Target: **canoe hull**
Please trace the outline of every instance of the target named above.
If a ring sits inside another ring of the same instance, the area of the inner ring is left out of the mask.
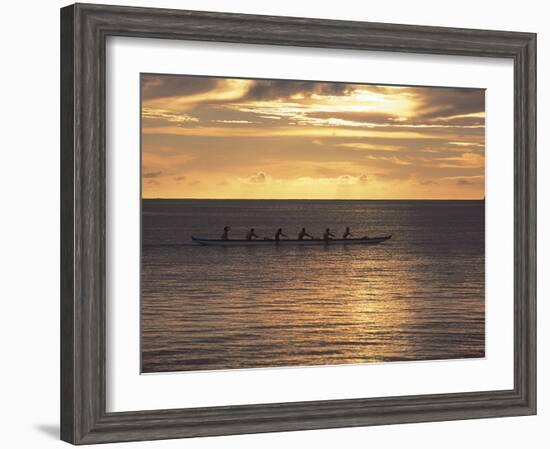
[[[291,240],[289,239],[276,241],[272,240],[220,240],[192,237],[193,242],[205,246],[222,246],[226,247],[233,246],[322,246],[353,245],[371,245],[381,243],[390,239],[391,235],[377,237],[354,239],[333,239],[325,241],[320,239],[312,240]]]

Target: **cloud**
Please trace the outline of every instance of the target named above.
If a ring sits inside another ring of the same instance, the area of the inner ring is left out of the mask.
[[[207,137],[221,137],[225,138],[234,137],[272,137],[276,136],[283,137],[347,137],[351,138],[362,137],[387,137],[405,139],[438,139],[436,133],[430,134],[426,134],[421,130],[377,129],[377,130],[358,127],[354,128],[347,128],[343,126],[336,126],[302,127],[289,125],[291,126],[271,128],[253,127],[203,127],[185,128],[177,126],[171,127],[172,126],[143,128],[143,135],[151,134],[158,135],[202,136]]]
[[[310,117],[324,119],[338,119],[356,122],[365,122],[373,124],[387,124],[396,118],[397,116],[395,115],[373,111],[322,111],[318,112],[314,112],[307,115]]]
[[[376,144],[361,142],[348,142],[344,143],[340,143],[335,145],[337,146],[349,148],[361,150],[366,150],[380,152],[380,151],[385,152],[392,152],[399,151],[402,147],[391,145]]]
[[[141,76],[141,92],[143,100],[148,100],[166,97],[195,95],[201,93],[214,89],[217,85],[220,79],[212,77],[187,76],[183,75],[155,75],[145,74]]]
[[[156,172],[152,172],[144,173],[142,175],[142,179],[146,179],[157,178],[161,176],[162,174],[161,170]]]
[[[355,176],[347,174],[334,177],[313,177],[307,176],[299,177],[294,180],[298,185],[329,185],[350,186],[363,185],[367,183],[367,176],[365,175]]]
[[[368,85],[359,85],[332,83],[320,83],[296,81],[263,81],[254,83],[247,94],[241,100],[226,104],[226,108],[261,117],[277,117],[289,124],[312,127],[353,128],[384,128],[388,131],[424,128],[445,129],[484,128],[484,91],[479,89],[431,88],[408,88],[379,91]]]
[[[425,180],[421,180],[419,181],[420,185],[426,186],[433,185],[439,184],[436,181],[429,179]]]
[[[184,175],[180,175],[175,177],[176,182],[181,183],[179,182],[184,182],[186,180],[186,176]]]
[[[485,93],[484,89],[461,88],[414,88],[413,91],[419,100],[418,115],[425,119],[428,118],[448,117],[465,115],[485,112]]]
[[[159,109],[143,107],[141,112],[143,120],[144,119],[158,120],[165,121],[171,123],[181,123],[196,122],[200,121],[197,118],[185,113],[174,113],[170,111]]]
[[[459,156],[447,157],[441,158],[437,158],[436,161],[439,161],[438,166],[441,167],[459,167],[476,168],[480,168],[484,167],[485,161],[484,155],[475,153],[463,153]]]
[[[249,182],[254,183],[266,183],[267,181],[267,177],[265,173],[263,172],[259,172],[253,175],[248,178]]]
[[[315,173],[320,175],[323,177],[337,177],[341,175],[349,174],[356,175],[355,173],[349,173],[349,171],[344,168],[336,168],[324,166],[320,166],[315,168]]]
[[[474,175],[470,176],[448,176],[441,179],[445,180],[454,181],[455,186],[476,186],[483,185],[485,180],[483,175]]]
[[[396,129],[419,128],[468,128],[483,127],[485,119],[483,113],[474,113],[451,116],[431,117],[401,117],[399,113],[394,114],[358,111],[346,111],[308,112],[307,108],[304,108],[303,115],[295,118],[299,121],[321,126],[334,126],[365,127],[369,128],[378,127],[383,127]]]
[[[161,109],[176,113],[194,111],[204,105],[211,111],[214,106],[243,99],[252,81],[243,79],[229,78],[199,78],[195,80],[189,76],[185,76],[183,81],[166,80],[162,79],[154,80],[149,80],[149,95],[145,87],[142,93],[142,108]],[[171,91],[170,86],[174,86]]]
[[[448,142],[448,145],[463,147],[471,147],[471,148],[484,150],[485,149],[485,145],[484,143],[470,142],[450,141],[452,142]]]
[[[212,120],[210,121],[215,123],[234,124],[250,124],[254,123],[254,122],[246,120]]]
[[[245,96],[245,100],[261,100],[286,99],[294,96],[309,97],[313,95],[321,95],[328,96],[345,95],[353,87],[345,83],[327,83],[307,81],[271,80],[254,80]]]
[[[336,178],[336,183],[339,184],[349,185],[355,183],[357,178],[355,178],[349,175],[342,175]]]

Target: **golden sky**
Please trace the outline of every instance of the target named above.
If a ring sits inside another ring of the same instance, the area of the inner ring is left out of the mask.
[[[485,136],[485,93],[484,89],[411,87],[302,81],[242,79],[176,75],[141,74],[142,107],[142,197],[147,198],[379,199],[480,199],[484,197]]]

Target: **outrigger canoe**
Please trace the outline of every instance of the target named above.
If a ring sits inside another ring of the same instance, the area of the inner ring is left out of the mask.
[[[332,239],[328,240],[318,239],[307,239],[302,240],[292,239],[282,239],[278,241],[271,239],[243,240],[233,239],[227,240],[192,237],[192,241],[198,244],[208,246],[280,246],[297,245],[301,246],[322,245],[332,246],[335,245],[369,245],[381,243],[390,239],[392,235],[387,236],[341,239]]]

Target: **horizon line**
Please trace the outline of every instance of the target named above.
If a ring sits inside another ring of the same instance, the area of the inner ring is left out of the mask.
[[[173,197],[141,197],[142,200],[208,200],[212,201],[216,200],[239,201],[248,201],[246,200],[255,201],[485,201],[485,197],[481,198],[348,198],[344,199],[332,198],[205,198]]]

